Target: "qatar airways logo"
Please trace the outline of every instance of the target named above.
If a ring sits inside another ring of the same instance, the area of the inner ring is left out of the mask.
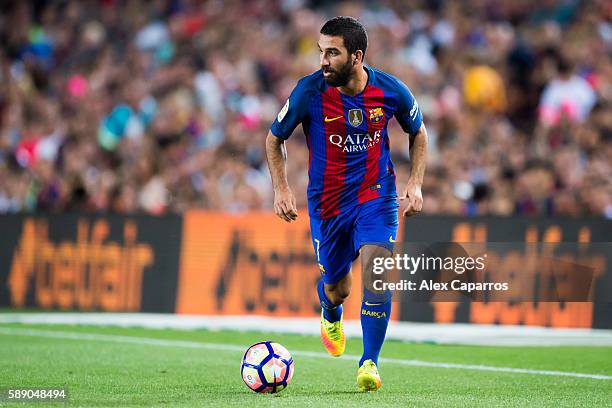
[[[330,143],[341,148],[344,152],[348,153],[365,151],[379,143],[381,139],[381,130],[376,130],[373,135],[369,133],[357,133],[344,136],[336,134],[329,135],[329,139]]]

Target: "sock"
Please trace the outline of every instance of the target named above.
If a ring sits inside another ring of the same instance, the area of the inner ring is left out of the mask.
[[[335,305],[330,301],[325,293],[324,288],[324,284],[323,280],[319,280],[317,287],[317,290],[320,302],[323,312],[323,316],[327,321],[332,322],[336,322],[340,320],[342,315],[342,305]]]
[[[364,351],[358,365],[361,366],[365,360],[371,359],[376,364],[378,364],[378,359],[385,337],[391,312],[392,300],[390,294],[383,299],[380,298],[380,295],[368,296],[369,291],[365,290],[364,299],[362,302],[360,316],[363,338],[363,345]],[[378,303],[371,302],[371,300],[378,300]]]

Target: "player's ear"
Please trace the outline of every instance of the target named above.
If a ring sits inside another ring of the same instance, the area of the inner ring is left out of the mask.
[[[359,50],[357,50],[353,55],[356,57],[354,58],[353,59],[353,65],[355,65],[358,63],[363,61],[363,51]]]

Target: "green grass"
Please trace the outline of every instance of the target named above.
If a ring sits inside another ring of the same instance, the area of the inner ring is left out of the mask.
[[[70,396],[69,404],[36,403],[31,406],[103,406],[116,407],[139,406],[193,406],[238,407],[265,406],[281,407],[320,406],[346,407],[361,406],[480,406],[484,407],[499,406],[610,406],[612,399],[612,381],[579,378],[427,367],[416,367],[387,363],[380,366],[384,386],[379,392],[367,394],[358,393],[355,386],[356,362],[342,359],[324,359],[295,355],[295,376],[287,390],[275,395],[258,395],[246,388],[239,374],[241,353],[237,351],[222,351],[86,340],[64,339],[7,334],[0,334],[0,388],[15,387],[68,387]],[[420,344],[391,341],[385,344],[382,356],[404,359],[416,359],[424,361],[483,365],[612,375],[612,347],[487,347]],[[272,339],[281,343],[291,350],[322,351],[318,338],[309,336],[229,332],[158,330],[127,328],[4,324],[0,327],[31,328],[58,331],[93,333],[237,345],[244,347],[261,340]],[[350,339],[347,345],[347,354],[360,354],[360,340]],[[26,406],[26,404],[8,404],[8,406]]]

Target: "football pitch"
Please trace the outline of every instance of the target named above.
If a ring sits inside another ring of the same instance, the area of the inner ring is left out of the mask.
[[[347,407],[360,406],[462,406],[550,406],[610,406],[612,399],[612,347],[522,347],[456,346],[389,341],[384,345],[380,366],[383,388],[375,393],[359,393],[355,384],[357,365],[355,358],[361,353],[360,339],[348,339],[345,358],[326,357],[317,337],[274,333],[192,330],[188,331],[86,326],[0,324],[0,389],[67,387],[69,396],[68,403],[35,402],[29,403],[0,403],[6,406],[107,406],[118,407],[139,406],[290,407],[313,406]],[[284,345],[294,354],[295,374],[289,388],[277,394],[255,394],[243,384],[239,371],[243,351],[250,345],[263,340],[274,340]]]

